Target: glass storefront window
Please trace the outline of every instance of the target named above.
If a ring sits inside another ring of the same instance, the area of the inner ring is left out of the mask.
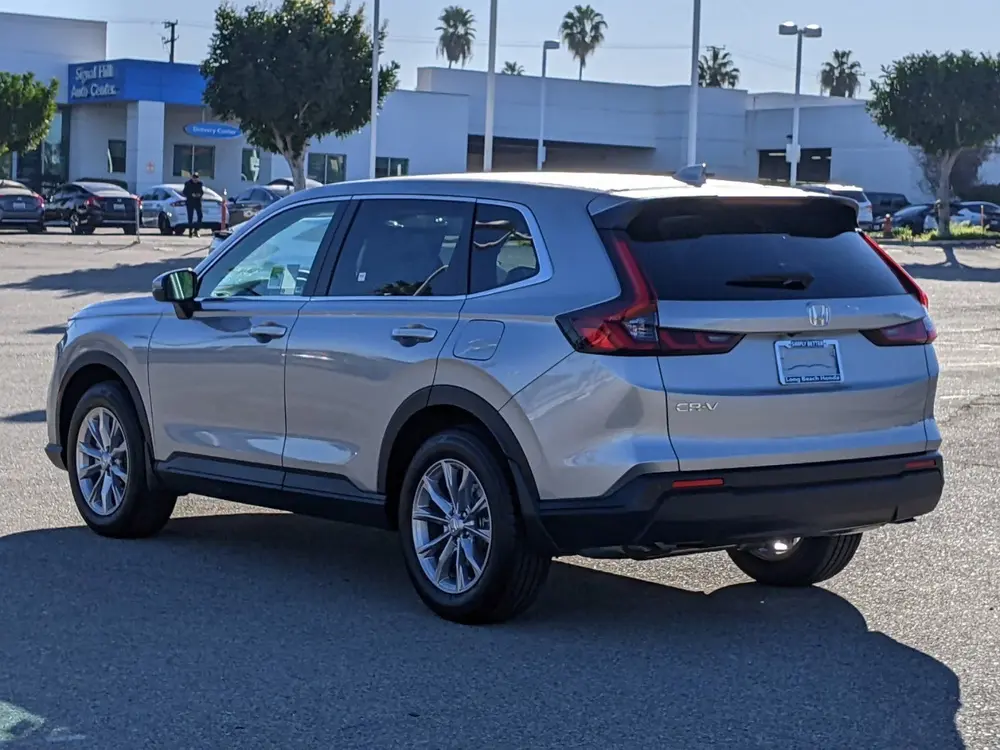
[[[13,179],[13,154],[9,152],[0,157],[0,179]]]
[[[46,194],[68,181],[69,147],[69,132],[70,110],[60,108],[54,118],[49,133],[38,149],[18,155],[16,178],[36,191]]]
[[[408,175],[409,160],[405,158],[383,157],[376,157],[376,178],[403,176]]]
[[[244,148],[242,151],[242,156],[241,179],[243,182],[254,183],[258,181],[260,169],[260,159],[259,150],[255,148]]]
[[[189,178],[193,172],[198,172],[201,178],[214,179],[215,155],[215,147],[183,144],[175,144],[173,151],[173,176],[178,177]]]
[[[323,184],[330,184],[346,180],[346,155],[340,154],[331,154],[309,153],[307,160],[307,177]]]

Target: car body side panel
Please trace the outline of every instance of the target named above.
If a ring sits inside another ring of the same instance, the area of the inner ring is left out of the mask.
[[[549,499],[597,497],[607,492],[627,473],[636,471],[678,471],[678,462],[667,431],[666,406],[659,368],[655,358],[597,356],[573,352],[519,393],[500,411],[520,442],[530,465],[542,502]]]
[[[90,306],[69,321],[65,337],[59,346],[53,368],[47,402],[48,439],[53,445],[61,442],[56,417],[60,410],[58,402],[59,394],[81,357],[96,352],[108,355],[122,364],[133,380],[143,401],[142,407],[148,416],[151,428],[154,416],[150,407],[148,372],[148,347],[155,328],[167,308],[150,297],[140,297],[105,302]]]
[[[303,308],[289,341],[285,383],[287,436],[283,462],[284,468],[335,474],[346,478],[362,491],[375,492],[378,484],[378,464],[383,434],[396,411],[411,394],[432,385],[438,356],[455,327],[463,301],[461,297],[358,297],[350,298],[315,298]],[[433,339],[408,345],[392,338],[396,328],[419,325],[438,331]]]

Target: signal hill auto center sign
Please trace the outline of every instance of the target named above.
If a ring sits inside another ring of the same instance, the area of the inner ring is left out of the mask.
[[[117,98],[120,94],[120,81],[117,76],[116,66],[112,63],[96,63],[72,68],[70,100],[75,101],[98,99]]]

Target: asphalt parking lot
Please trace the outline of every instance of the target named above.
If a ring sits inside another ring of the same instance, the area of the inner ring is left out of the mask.
[[[930,294],[942,366],[937,413],[945,439],[948,479],[942,507],[921,522],[870,533],[848,571],[821,588],[787,593],[753,586],[720,553],[649,563],[565,561],[556,564],[537,606],[519,621],[496,628],[463,628],[437,620],[411,592],[393,535],[199,499],[184,499],[163,535],[140,543],[103,540],[81,527],[66,480],[45,458],[44,402],[52,355],[66,316],[88,303],[113,295],[147,293],[153,275],[200,260],[208,241],[144,235],[139,245],[119,232],[77,238],[53,232],[39,238],[0,233],[0,610],[0,744],[29,748],[59,742],[84,750],[155,748],[684,748],[998,748],[1000,735],[1000,249],[894,251]]]

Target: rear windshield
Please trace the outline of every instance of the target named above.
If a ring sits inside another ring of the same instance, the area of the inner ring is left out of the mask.
[[[897,276],[855,230],[855,211],[819,198],[812,205],[727,206],[717,202],[710,210],[642,212],[628,227],[632,253],[651,282],[659,299],[685,301],[720,301],[874,297],[906,294]]]

